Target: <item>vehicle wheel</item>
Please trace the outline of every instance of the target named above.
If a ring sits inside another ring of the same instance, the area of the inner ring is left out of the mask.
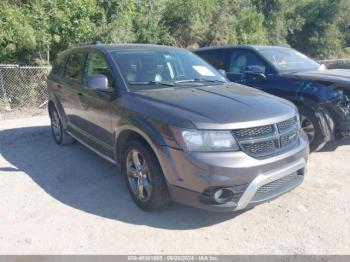
[[[123,158],[122,169],[126,179],[128,189],[135,203],[141,208],[146,211],[151,211],[159,209],[166,205],[170,200],[165,180],[159,163],[152,150],[141,143],[137,141],[130,141],[127,145],[123,153]]]
[[[50,111],[51,127],[52,132],[55,142],[59,145],[64,145],[71,144],[74,142],[74,138],[71,137],[65,130],[63,126],[60,118],[58,113],[56,109],[55,108]]]
[[[324,143],[321,126],[320,125],[318,119],[317,119],[312,111],[305,108],[299,108],[301,127],[308,137],[309,141],[310,148],[310,152],[317,151],[321,149],[323,147]]]

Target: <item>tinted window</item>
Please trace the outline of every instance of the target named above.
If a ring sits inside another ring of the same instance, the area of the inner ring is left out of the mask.
[[[262,67],[267,72],[267,68],[265,63],[258,55],[253,52],[249,50],[232,50],[230,54],[230,61],[229,68],[228,72],[234,74],[244,74],[245,71],[247,66],[252,66],[254,65]]]
[[[84,54],[82,53],[74,53],[76,54],[71,54],[68,59],[67,66],[66,64],[65,77],[67,78],[80,81],[81,79],[81,65],[84,58]]]
[[[222,69],[226,70],[227,51],[228,50],[211,50],[213,51],[209,51],[199,52],[198,55],[199,55],[216,68],[218,69]]]
[[[109,86],[113,86],[112,81],[111,71],[105,58],[103,54],[96,52],[92,52],[88,54],[87,60],[85,66],[84,73],[84,77],[95,75],[99,74],[104,75],[108,78],[108,82]]]
[[[176,84],[180,87],[181,83],[188,82],[199,82],[203,85],[207,83],[206,81],[226,81],[213,67],[196,55],[188,51],[176,50],[126,50],[122,51],[116,51],[111,54],[117,63],[123,75],[132,90],[164,87],[158,83]]]
[[[282,71],[289,71],[310,70],[315,70],[319,69],[320,65],[303,54],[293,49],[285,48],[273,48],[263,48],[259,50],[259,53],[272,63],[276,68]]]
[[[55,61],[54,61],[51,73],[54,75],[61,76],[63,75],[63,73],[65,65],[67,58],[66,56],[60,55],[59,55]]]

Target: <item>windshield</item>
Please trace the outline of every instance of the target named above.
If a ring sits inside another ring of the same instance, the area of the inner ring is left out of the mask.
[[[225,78],[219,74],[216,70],[196,55],[188,51],[176,50],[164,50],[130,49],[128,50],[121,50],[112,52],[112,55],[119,67],[124,77],[128,83],[130,89],[134,91],[155,88],[163,88],[171,86],[181,87],[184,83],[201,84],[199,85],[210,84],[217,82],[226,82]]]
[[[259,50],[259,53],[272,63],[278,70],[283,71],[292,71],[313,70],[319,70],[320,65],[303,54],[293,49],[283,48],[265,48]]]

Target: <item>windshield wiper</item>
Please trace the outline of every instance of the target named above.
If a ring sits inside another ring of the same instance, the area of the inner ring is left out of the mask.
[[[203,78],[195,78],[193,79],[181,80],[175,81],[175,83],[179,83],[194,82],[204,82],[219,83],[226,83],[226,81],[214,79],[215,80]]]
[[[161,81],[146,81],[144,82],[130,82],[131,85],[159,85],[170,86],[174,86],[174,83],[173,82]]]

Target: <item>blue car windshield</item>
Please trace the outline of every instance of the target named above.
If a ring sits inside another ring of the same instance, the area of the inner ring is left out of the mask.
[[[157,50],[151,49],[127,49],[123,50],[113,51],[111,54],[118,65],[123,76],[127,82],[130,89],[134,91],[147,89],[162,88],[172,86],[181,87],[189,84],[202,85],[217,83],[226,82],[225,78],[209,64],[196,55],[186,50],[176,50],[161,49]]]
[[[271,47],[269,48],[263,48],[258,50],[258,52],[274,65],[279,71],[295,71],[314,70],[318,70],[321,65],[314,61],[303,54],[293,49],[287,48],[275,48]]]

